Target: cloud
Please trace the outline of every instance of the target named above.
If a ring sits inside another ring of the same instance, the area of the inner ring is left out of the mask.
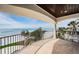
[[[50,24],[50,23],[47,23],[40,20],[36,20],[36,19],[28,18],[27,16],[26,18],[23,18],[19,16],[19,19],[18,16],[15,15],[16,16],[16,18],[13,18],[11,17],[12,15],[11,14],[10,15],[8,13],[6,14],[6,13],[0,12],[0,29],[2,29],[2,28],[39,28],[39,27],[44,27],[45,28],[53,27],[53,25]],[[23,22],[21,22],[23,20]],[[24,21],[26,21],[24,22]],[[14,16],[14,15],[13,16]],[[20,18],[21,18],[21,19]],[[20,20],[19,20],[20,19]],[[18,20],[18,21],[17,20]]]
[[[75,20],[79,19],[79,17],[77,18],[72,18],[66,19],[63,21],[57,23],[57,27],[66,27],[71,21],[75,21]]]
[[[14,21],[12,18],[8,17],[4,14],[0,14],[0,28],[23,28],[25,25],[21,23]]]

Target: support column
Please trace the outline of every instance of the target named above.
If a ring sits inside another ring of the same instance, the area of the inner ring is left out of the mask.
[[[58,22],[53,23],[55,24],[54,27],[54,32],[53,30],[54,34],[53,37],[54,35],[53,39],[56,39],[57,38],[56,35],[57,23]]]

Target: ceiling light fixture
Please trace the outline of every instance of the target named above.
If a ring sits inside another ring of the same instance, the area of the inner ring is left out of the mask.
[[[67,13],[67,10],[63,11],[66,13]]]

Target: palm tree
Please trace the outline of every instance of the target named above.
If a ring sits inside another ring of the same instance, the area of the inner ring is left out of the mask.
[[[76,21],[77,29],[79,26],[79,19],[77,19]]]
[[[39,28],[35,30],[36,31],[31,32],[31,36],[34,36],[35,37],[34,40],[35,41],[41,40],[43,38],[43,34],[46,32],[41,29],[43,28]]]
[[[59,27],[57,36],[61,38],[62,37],[63,37],[66,31],[66,28],[64,27]]]
[[[77,32],[76,33],[77,30],[76,25],[77,25],[76,21],[72,21],[68,24],[68,26],[72,27],[73,33],[76,34]]]
[[[23,32],[22,30],[21,35],[25,37],[28,36],[29,36],[30,32],[27,30],[24,31]]]

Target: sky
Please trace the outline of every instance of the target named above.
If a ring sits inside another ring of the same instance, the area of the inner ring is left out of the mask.
[[[20,16],[13,14],[2,12],[0,12],[0,29],[7,28],[37,28],[41,27],[46,28],[54,28],[54,24],[49,23],[39,20],[25,16]],[[57,27],[66,27],[68,23],[72,21],[73,20],[79,19],[79,18],[70,18],[72,19],[67,19],[63,21],[57,23]]]
[[[41,27],[46,28],[52,28],[53,26],[54,25],[40,20],[35,19],[25,16],[20,16],[8,13],[2,12],[0,12],[0,29],[7,28],[37,28]]]
[[[75,21],[75,20],[79,19],[79,18],[69,18],[71,19],[66,19],[63,21],[57,23],[57,27],[67,27],[68,25],[71,21]]]

